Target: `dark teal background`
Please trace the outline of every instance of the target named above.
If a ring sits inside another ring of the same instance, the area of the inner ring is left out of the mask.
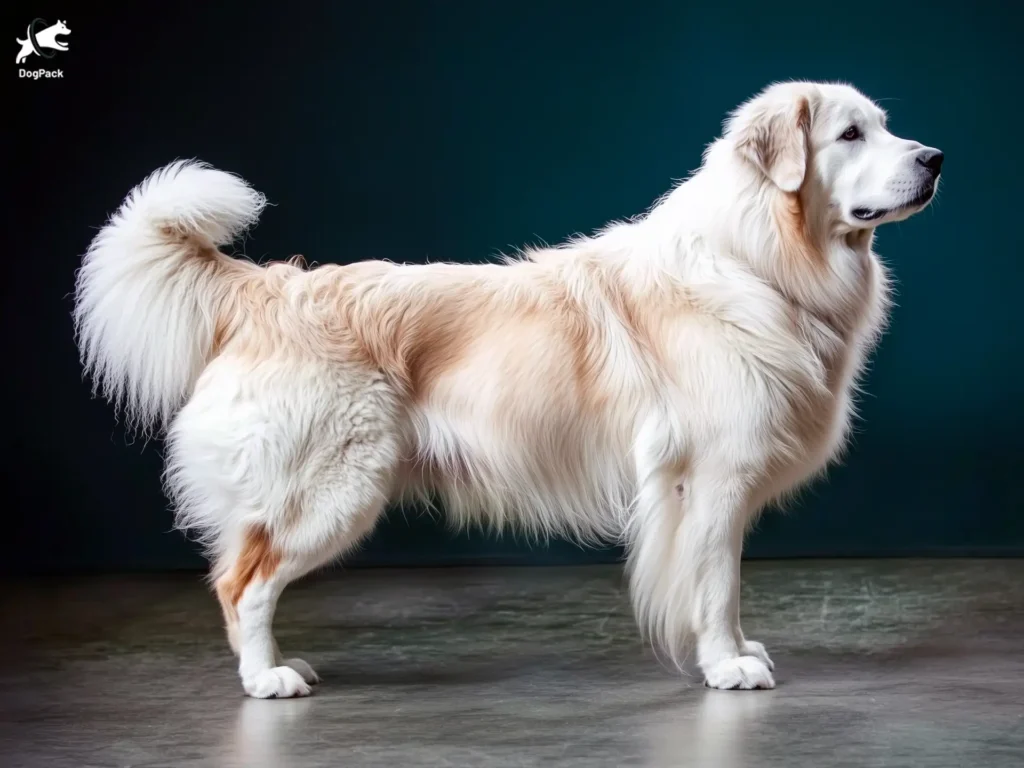
[[[695,166],[728,110],[774,79],[839,79],[855,84],[890,110],[892,130],[946,151],[945,181],[936,203],[918,218],[881,230],[877,247],[899,280],[892,328],[874,360],[855,441],[846,464],[810,490],[791,515],[765,517],[748,545],[750,555],[1024,554],[1024,353],[1020,318],[1024,262],[1020,243],[1022,13],[998,3],[881,3],[479,2],[278,3],[231,2],[200,10],[123,8],[45,12],[68,20],[71,50],[47,63],[66,72],[58,82],[11,79],[13,108],[8,113],[9,242],[4,265],[3,339],[9,349],[6,483],[13,502],[6,513],[15,545],[4,569],[179,567],[201,562],[176,532],[159,484],[160,444],[128,444],[108,405],[90,398],[78,368],[69,315],[74,268],[93,233],[132,185],[172,158],[196,156],[246,177],[274,203],[245,245],[250,256],[280,258],[297,252],[319,262],[366,259],[479,261],[524,243],[551,242],[639,212]],[[583,553],[565,544],[530,549],[510,536],[499,542],[477,533],[453,537],[432,522],[395,516],[353,563],[544,562],[614,557],[615,551]],[[8,32],[11,37],[41,11],[26,5]]]

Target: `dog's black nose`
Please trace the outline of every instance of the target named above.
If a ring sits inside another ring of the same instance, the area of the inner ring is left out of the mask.
[[[917,162],[929,171],[934,179],[940,174],[944,158],[943,152],[933,149],[925,149],[917,156]]]

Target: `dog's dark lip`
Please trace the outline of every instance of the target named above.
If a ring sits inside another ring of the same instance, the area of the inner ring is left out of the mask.
[[[863,221],[871,221],[881,218],[891,211],[889,209],[856,208],[852,211],[852,215],[856,218]]]
[[[930,201],[935,191],[937,184],[933,183],[920,193],[917,197],[897,208],[885,209],[859,208],[850,211],[854,217],[863,221],[871,221],[879,219],[891,213],[917,207]]]

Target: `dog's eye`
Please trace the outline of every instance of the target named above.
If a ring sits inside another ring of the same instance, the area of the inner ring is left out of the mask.
[[[846,141],[854,141],[862,138],[862,134],[860,130],[857,126],[853,125],[848,128],[840,137],[841,140]]]

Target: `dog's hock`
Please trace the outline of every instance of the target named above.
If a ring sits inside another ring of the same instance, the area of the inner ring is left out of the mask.
[[[807,143],[810,120],[809,100],[804,96],[794,99],[771,99],[762,95],[737,110],[730,122],[728,132],[734,139],[736,150],[759,169],[772,183],[784,192],[797,192],[803,183],[808,159]]]

